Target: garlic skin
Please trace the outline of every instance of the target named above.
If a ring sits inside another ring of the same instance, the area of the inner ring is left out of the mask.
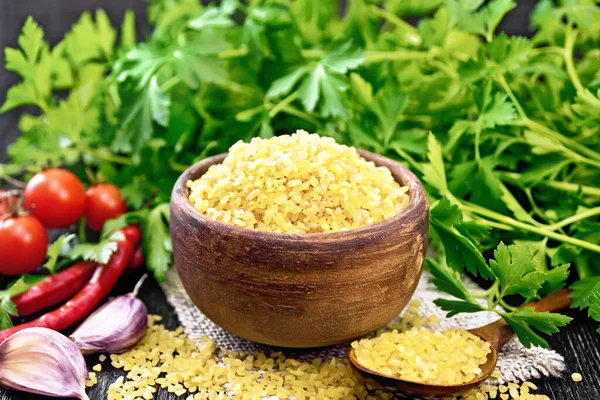
[[[84,385],[87,374],[87,369],[84,359],[77,346],[61,333],[45,328],[28,328],[14,334],[3,341],[0,345],[0,385],[5,388],[54,397],[68,397],[88,400]]]
[[[121,353],[130,349],[138,343],[144,335],[147,325],[148,316],[146,306],[133,293],[116,297],[104,305],[88,317],[73,333],[70,338],[84,355],[100,352],[105,353]]]

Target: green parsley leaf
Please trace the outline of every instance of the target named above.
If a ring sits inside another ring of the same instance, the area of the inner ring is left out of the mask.
[[[195,88],[199,87],[200,82],[207,82],[219,84],[223,84],[228,80],[228,75],[222,63],[218,58],[219,53],[229,48],[229,45],[222,37],[208,33],[201,33],[188,43],[175,51],[176,67],[178,73],[182,80],[187,83],[190,87]]]
[[[149,0],[148,15],[149,22],[155,25],[158,32],[160,32],[183,19],[189,18],[198,14],[202,11],[202,4],[195,0]]]
[[[358,67],[364,60],[364,56],[361,50],[352,45],[352,41],[329,45],[319,63],[312,63],[302,66],[285,76],[274,81],[267,92],[267,97],[274,97],[286,95],[300,82],[297,92],[301,102],[307,111],[314,111],[319,103],[321,113],[325,116],[346,116],[347,114],[344,103],[348,102],[346,92],[349,86],[344,75],[347,71]]]
[[[500,188],[502,193],[500,198],[506,206],[514,215],[518,220],[531,223],[532,224],[537,225],[538,223],[523,207],[521,204],[507,187],[501,181],[495,174],[494,176],[494,180]]]
[[[483,34],[485,33],[485,29],[483,21],[476,12],[484,2],[483,0],[472,0],[468,1],[448,1],[446,4],[449,16],[449,22],[451,27],[458,26],[463,30],[474,33]]]
[[[423,165],[423,180],[443,194],[447,193],[448,189],[444,164],[442,156],[442,149],[439,143],[436,139],[432,132],[428,134],[427,145],[428,150],[427,157],[430,163]]]
[[[142,222],[142,244],[146,258],[146,263],[149,270],[153,272],[154,277],[161,283],[164,279],[168,267],[172,264],[172,246],[168,228],[169,214],[169,204],[165,203],[158,206],[151,210],[147,216]]]
[[[135,18],[135,13],[131,10],[127,10],[124,15],[123,23],[122,23],[121,27],[120,44],[120,48],[124,50],[128,50],[135,47],[136,41]]]
[[[328,74],[326,70],[322,65],[318,65],[307,77],[303,82],[298,89],[298,93],[301,99],[303,105],[307,111],[313,111],[315,108],[320,98],[321,100],[321,111],[324,116],[338,116],[347,115],[342,104],[346,101],[344,92],[349,88],[343,79],[332,74]]]
[[[11,301],[9,296],[0,296],[0,329],[7,329],[13,326],[11,316],[17,316],[18,312],[14,303]]]
[[[375,134],[372,130],[366,129],[362,126],[362,121],[349,121],[348,126],[348,130],[352,137],[353,142],[357,144],[355,146],[366,149],[370,149],[377,152],[382,152],[386,149],[377,138]],[[391,147],[394,147],[393,143]]]
[[[474,96],[474,100],[479,112],[479,116],[474,125],[474,131],[481,131],[499,126],[505,125],[516,118],[516,114],[513,106],[508,100],[508,96],[502,92],[497,92],[492,95],[492,86],[490,82],[475,89]]]
[[[350,75],[350,88],[353,94],[353,97],[361,103],[364,107],[370,107],[373,103],[373,88],[371,84],[363,78],[360,74],[352,72]]]
[[[152,138],[155,130],[154,123],[163,126],[167,126],[169,108],[171,101],[169,94],[162,90],[157,83],[157,79],[155,76],[150,79],[148,86],[139,92],[127,92],[128,96],[123,98],[123,106],[121,110],[122,126],[114,140],[112,147],[115,151],[121,151],[126,153],[135,152],[139,152],[144,143]]]
[[[505,320],[517,335],[524,346],[528,348],[532,345],[548,348],[548,343],[535,332],[534,329],[545,334],[550,334],[558,332],[558,328],[566,325],[573,319],[557,313],[541,312],[536,312],[531,308],[522,308],[512,313],[502,314]]]
[[[417,129],[412,130],[408,130],[400,135],[396,134],[390,145],[390,147],[397,151],[399,149],[406,152],[416,154],[422,156],[426,155],[427,151],[427,145],[428,131]],[[417,171],[420,169],[413,166]]]
[[[466,268],[471,273],[480,275],[484,278],[489,279],[494,277],[493,272],[486,263],[482,255],[471,240],[462,234],[457,228],[462,220],[462,214],[458,207],[450,203],[447,199],[443,198],[431,211],[430,220],[431,225],[443,244],[448,265],[455,270],[461,272]]]
[[[534,298],[541,287],[545,279],[545,274],[536,270],[536,266],[532,252],[526,244],[517,244],[506,246],[502,241],[494,252],[494,259],[490,261],[490,266],[495,275],[498,277],[501,289],[501,297],[507,296],[513,294],[519,294],[526,298]]]
[[[597,6],[597,5],[592,2],[572,0],[564,1],[564,5],[560,9],[564,14],[568,20],[584,30],[589,30],[594,22],[600,20],[600,11]]]
[[[146,209],[139,209],[141,210],[129,212],[121,215],[116,218],[111,219],[106,221],[103,227],[100,238],[103,240],[109,239],[113,233],[117,232],[119,229],[124,228],[130,225],[142,222],[147,216],[149,211]]]
[[[427,259],[426,264],[433,277],[432,282],[438,289],[462,300],[465,300],[471,303],[475,303],[475,301],[460,279],[460,275],[454,270],[450,268],[443,263],[439,263],[431,259]]]
[[[2,297],[3,296],[8,295],[10,298],[15,297],[25,292],[42,281],[46,278],[46,276],[40,275],[32,275],[26,274],[11,282],[7,285],[7,289],[0,291]]]
[[[558,328],[567,325],[572,319],[572,318],[555,313],[545,312],[537,312],[531,308],[522,308],[511,314],[511,318],[524,321],[530,325],[530,326],[539,331],[546,334],[550,334],[558,332]]]
[[[512,0],[491,0],[481,12],[481,17],[484,22],[487,37],[491,38],[501,21],[505,16],[509,12],[517,6],[516,1]]]
[[[440,223],[449,226],[455,225],[460,223],[463,221],[463,217],[462,213],[457,205],[453,204],[446,198],[442,198],[437,204],[435,204],[431,211],[431,218],[434,219]]]
[[[581,254],[581,249],[577,247],[567,244],[561,244],[552,255],[552,265],[557,265],[566,263],[570,263],[576,260],[578,255]]]
[[[234,21],[230,18],[234,10],[221,7],[209,7],[199,16],[191,20],[188,24],[191,29],[201,30],[209,28],[227,28],[234,25]]]
[[[498,74],[502,74],[510,72],[524,65],[531,55],[532,45],[528,39],[521,37],[508,37],[503,31],[486,45],[485,51],[482,49],[478,54],[476,59],[471,60],[464,64],[459,69],[459,74],[469,81],[474,82],[486,77],[494,77]]]
[[[590,297],[593,293],[600,292],[600,276],[593,276],[578,281],[574,283],[571,287],[572,291],[570,295],[572,299],[572,307],[582,309],[589,307],[590,303]]]
[[[529,40],[523,37],[508,37],[503,31],[491,41],[487,46],[488,55],[497,65],[496,70],[499,72],[509,72],[513,69],[519,67],[522,63],[526,61],[530,54],[532,48],[531,43]]]
[[[84,12],[77,22],[73,26],[71,30],[65,36],[65,49],[75,64],[80,66],[93,60],[100,60],[107,59],[112,55],[116,38],[116,33],[103,9],[98,9],[95,14],[96,22],[93,21],[90,12]]]
[[[575,103],[571,106],[574,111],[579,115],[585,118],[597,123],[600,110],[600,89],[596,92],[595,96],[590,90],[586,89],[578,92],[575,99]]]
[[[381,134],[380,139],[385,144],[389,144],[396,130],[399,119],[408,106],[409,96],[399,90],[397,83],[388,82],[383,89],[378,91],[375,97],[375,102],[372,108],[379,120],[379,125]]]
[[[327,69],[344,75],[349,70],[355,69],[364,62],[365,58],[363,51],[359,48],[354,46],[351,40],[339,44],[330,46],[326,51],[322,59],[322,63]]]
[[[124,235],[118,231],[113,233],[107,238],[104,239],[97,243],[81,243],[74,246],[69,253],[69,257],[74,260],[79,259],[95,261],[101,264],[107,264],[109,261],[111,256],[118,248],[118,242],[124,240]]]
[[[163,49],[160,48],[157,43],[153,42],[143,43],[126,52],[124,56],[115,62],[112,69],[112,74],[117,82],[121,84],[120,89],[125,92],[130,90],[134,92],[142,89],[148,85],[156,72],[165,65],[168,60]]]
[[[29,65],[37,60],[40,52],[46,45],[44,41],[44,35],[43,31],[33,19],[32,17],[28,17],[23,27],[21,35],[18,40],[19,47],[22,49],[24,55],[27,59]]]
[[[532,153],[539,155],[544,155],[552,153],[564,153],[567,151],[566,147],[557,140],[548,137],[541,134],[537,132],[529,131],[525,131],[524,136],[525,141],[532,147]]]
[[[28,105],[37,105],[38,97],[36,93],[35,89],[32,85],[27,82],[21,82],[11,87],[8,91],[6,96],[6,100],[0,109],[0,114],[10,110],[21,106]]]
[[[147,188],[143,187],[143,183],[135,182],[137,183],[130,183],[124,186],[120,189],[122,197],[126,202],[129,205],[134,209],[140,209],[143,205],[147,198]]]
[[[596,321],[600,322],[600,291],[596,292],[593,292],[589,297],[589,316]],[[598,333],[600,333],[600,328],[597,329]]]
[[[498,177],[494,170],[494,162],[490,157],[483,158],[455,165],[450,174],[451,179],[449,184],[451,192],[462,197],[469,197],[469,201],[506,214],[506,209],[511,210],[518,220],[525,221],[537,225],[538,223],[523,207]]]
[[[564,288],[570,272],[570,264],[564,264],[551,268],[546,274],[545,280],[541,290],[540,294],[543,295],[549,294]]]
[[[56,274],[58,265],[57,262],[59,257],[62,253],[63,248],[72,240],[75,238],[75,234],[63,234],[52,243],[49,247],[47,253],[48,258],[43,267],[48,270],[52,274]]]
[[[97,131],[99,124],[99,109],[92,103],[95,93],[92,87],[86,86],[87,87],[76,88],[72,90],[68,98],[59,102],[57,106],[48,110],[46,114],[47,119],[46,126],[47,131],[61,138],[66,138],[72,143],[80,143],[84,137],[93,135]],[[67,147],[67,143],[63,141],[61,147]]]
[[[50,55],[51,75],[53,80],[52,87],[55,89],[66,89],[71,88],[74,84],[74,77],[72,69],[66,56],[65,46],[64,42],[60,42],[51,50]]]
[[[18,311],[15,305],[10,299],[25,292],[46,278],[45,276],[37,275],[22,275],[20,278],[10,283],[5,290],[0,290],[0,330],[7,329],[13,326],[11,316],[18,316]]]
[[[8,90],[5,103],[0,109],[0,113],[24,105],[45,105],[47,99],[51,92],[52,82],[51,76],[53,67],[48,45],[44,40],[44,32],[30,16],[26,21],[18,40],[20,49],[7,48],[5,52],[6,62],[6,68],[15,72],[23,77],[23,81],[12,87]]]
[[[448,312],[445,317],[449,318],[462,312],[471,313],[483,311],[486,311],[487,309],[475,302],[459,301],[453,300],[449,300],[440,298],[435,300],[434,299],[434,303],[443,310]]]
[[[267,97],[272,98],[281,96],[289,93],[292,89],[299,81],[308,72],[305,67],[301,67],[296,69],[292,72],[274,81],[267,92]]]

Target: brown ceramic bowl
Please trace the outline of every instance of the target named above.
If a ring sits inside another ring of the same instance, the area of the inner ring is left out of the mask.
[[[171,199],[171,232],[175,265],[185,288],[191,299],[208,318],[231,333],[256,342],[283,347],[317,347],[347,342],[364,335],[387,324],[401,312],[415,291],[422,270],[428,238],[428,202],[423,188],[417,177],[404,167],[390,159],[361,150],[362,156],[380,166],[388,167],[399,183],[409,186],[410,203],[402,213],[388,220],[363,228],[341,232],[321,234],[283,234],[262,232],[233,226],[215,221],[195,210],[188,200],[187,180],[196,180],[212,165],[222,162],[226,154],[210,157],[192,166],[182,174],[175,185]]]

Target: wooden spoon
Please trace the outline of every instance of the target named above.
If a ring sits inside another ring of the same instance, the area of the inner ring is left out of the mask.
[[[497,361],[499,349],[513,337],[514,333],[503,318],[479,328],[468,331],[491,344],[491,352],[488,356],[486,363],[481,366],[482,373],[474,380],[466,383],[451,385],[440,385],[419,383],[395,378],[370,370],[359,364],[354,349],[350,351],[348,357],[352,367],[368,381],[393,392],[400,392],[409,395],[432,398],[450,397],[482,384],[494,371]],[[570,306],[571,300],[568,296],[570,289],[562,289],[524,307],[534,308],[536,312],[555,312]]]

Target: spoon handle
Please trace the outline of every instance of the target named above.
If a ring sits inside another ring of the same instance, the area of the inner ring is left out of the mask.
[[[544,297],[537,301],[527,304],[524,308],[533,308],[537,312],[553,312],[561,310],[570,307],[571,303],[571,298],[569,297],[570,289],[564,288],[548,295]]]

